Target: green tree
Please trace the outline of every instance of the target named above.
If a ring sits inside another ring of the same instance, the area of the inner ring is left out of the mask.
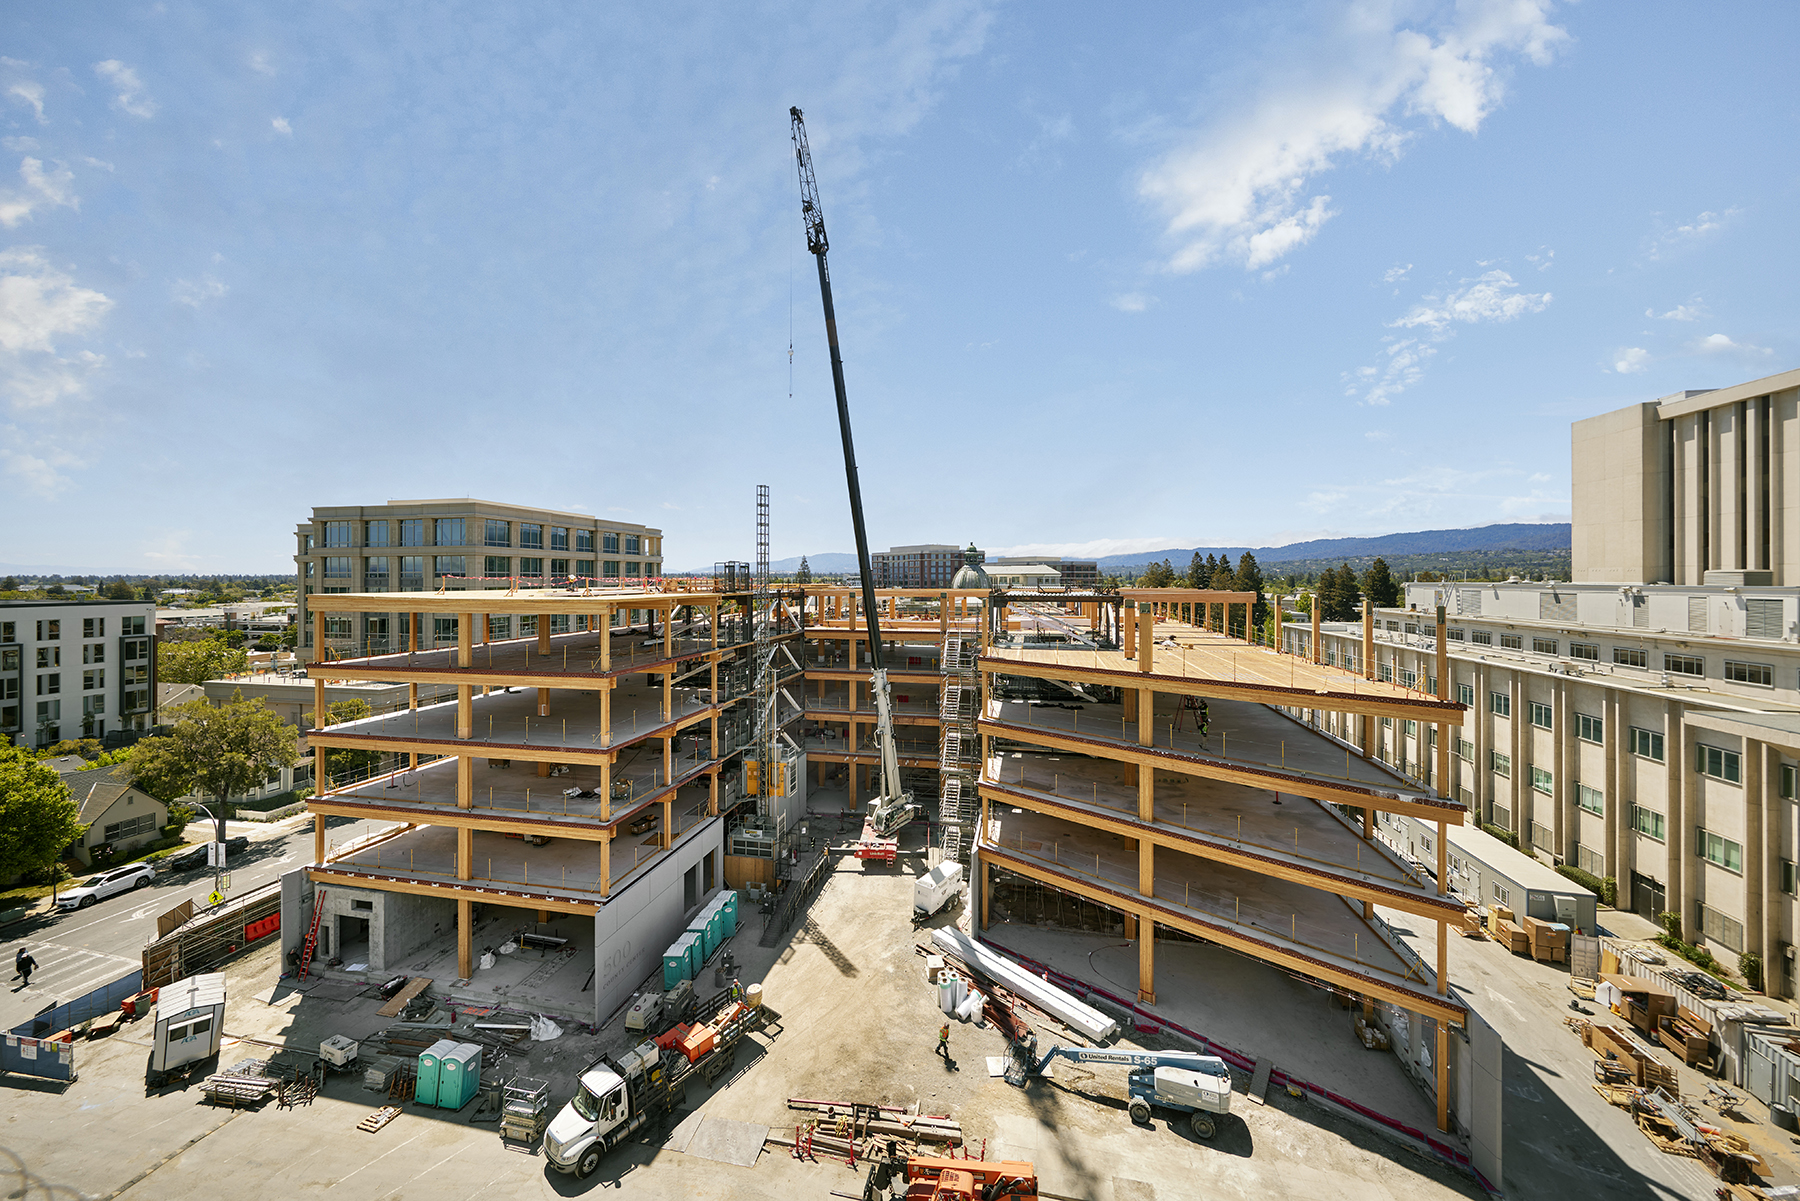
[[[1394,580],[1384,559],[1378,557],[1373,561],[1364,578],[1363,588],[1372,603],[1378,607],[1394,607],[1400,603],[1401,591],[1399,584]]]
[[[200,700],[178,707],[173,714],[179,718],[167,736],[141,740],[133,757],[134,781],[150,795],[169,801],[163,792],[177,788],[176,797],[195,790],[216,799],[221,806],[233,796],[242,795],[264,782],[279,768],[294,766],[298,759],[296,730],[283,724],[261,699],[246,700],[235,690],[231,700],[219,707]],[[154,788],[145,784],[144,770],[155,771]]]
[[[1271,613],[1264,594],[1264,578],[1259,565],[1251,552],[1246,551],[1239,559],[1235,575],[1234,590],[1255,593],[1255,599],[1252,609],[1252,623],[1255,628],[1261,629]]]
[[[803,585],[811,582],[813,577],[807,557],[803,555],[800,565],[795,574],[795,582]]]
[[[328,749],[325,753],[325,764],[328,780],[351,780],[365,777],[379,768],[383,758],[382,752],[362,749]],[[366,700],[359,698],[350,698],[329,704],[327,710],[330,725],[334,726],[372,716],[372,711]],[[331,787],[328,782],[321,787]]]
[[[28,749],[0,744],[0,878],[9,880],[22,873],[41,871],[58,863],[64,851],[82,835],[78,807],[55,770],[38,761]]]
[[[1189,589],[1201,589],[1205,588],[1210,577],[1206,572],[1198,550],[1193,552],[1187,571],[1185,583]]]
[[[222,637],[173,642],[158,640],[157,674],[159,682],[173,684],[200,684],[210,679],[218,679],[249,670],[248,654],[242,650],[229,647]]]
[[[1166,558],[1163,562],[1149,564],[1139,582],[1141,587],[1150,588],[1163,588],[1175,586],[1177,578],[1170,562]]]
[[[103,594],[106,599],[128,601],[136,599],[136,592],[129,583],[121,580],[108,584],[104,590]]]
[[[9,575],[0,581],[0,591],[13,592],[20,590],[20,584],[17,578]]]
[[[1352,621],[1358,619],[1362,599],[1355,573],[1345,564],[1336,569],[1326,569],[1319,577],[1318,597],[1321,608],[1321,619],[1328,621]]]

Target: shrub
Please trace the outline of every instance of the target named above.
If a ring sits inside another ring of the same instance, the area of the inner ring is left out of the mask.
[[[1755,991],[1762,991],[1763,986],[1762,973],[1762,958],[1754,952],[1745,952],[1739,955],[1738,964],[1739,973],[1745,980],[1749,988]]]
[[[1612,878],[1599,878],[1579,868],[1567,865],[1558,865],[1555,869],[1558,873],[1590,890],[1608,907],[1616,907],[1617,893],[1617,881]]]
[[[1484,824],[1480,827],[1483,831],[1516,849],[1521,847],[1516,833],[1491,824]]]

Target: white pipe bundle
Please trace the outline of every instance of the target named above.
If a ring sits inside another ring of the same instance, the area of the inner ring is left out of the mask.
[[[953,928],[945,927],[933,931],[933,941],[940,948],[1057,1019],[1096,1042],[1102,1042],[1116,1035],[1120,1029],[1116,1022],[1059,988],[1040,978]]]

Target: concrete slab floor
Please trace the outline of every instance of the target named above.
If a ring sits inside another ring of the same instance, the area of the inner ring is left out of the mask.
[[[715,1116],[791,1128],[790,1095],[905,1103],[959,1116],[978,1150],[1032,1157],[1048,1194],[1103,1201],[1320,1196],[1419,1201],[1481,1196],[1472,1180],[1411,1154],[1346,1120],[1278,1094],[1267,1107],[1234,1105],[1240,1117],[1206,1145],[1169,1129],[1162,1115],[1147,1129],[1133,1128],[1122,1110],[1123,1077],[1042,1081],[1020,1091],[984,1074],[982,1058],[1002,1050],[997,1032],[955,1024],[951,1048],[961,1070],[951,1071],[933,1053],[939,1015],[909,921],[912,877],[925,869],[922,839],[908,836],[899,868],[844,861],[791,939],[770,951],[757,947],[754,921],[736,939],[745,979],[763,982],[779,1021],[767,1036],[754,1036],[716,1091],[691,1090],[687,1107]],[[66,1090],[33,1088],[17,1077],[5,1077],[6,1140],[28,1178],[67,1192],[140,1201],[222,1195],[249,1201],[314,1197],[555,1198],[620,1187],[647,1199],[824,1197],[830,1189],[860,1193],[860,1172],[766,1151],[752,1169],[693,1159],[645,1140],[616,1150],[588,1182],[546,1171],[542,1159],[503,1150],[492,1126],[468,1124],[468,1115],[410,1106],[378,1135],[357,1133],[355,1123],[385,1101],[347,1077],[332,1077],[314,1105],[293,1110],[219,1111],[198,1104],[191,1088],[145,1098],[141,1084],[149,1028],[141,1022],[108,1040],[80,1044],[82,1080]],[[336,1032],[362,1038],[386,1023],[374,1014],[378,997],[325,1001],[282,990],[271,1005],[251,998],[274,983],[278,955],[271,945],[229,965],[228,1033],[307,1047]],[[550,1079],[557,1107],[571,1094],[575,1076],[600,1048],[628,1041],[616,1022],[595,1038],[573,1031],[553,1043],[529,1045],[500,1065],[505,1072]],[[228,1048],[224,1066],[268,1050],[253,1043]],[[1289,1038],[1304,1042],[1317,1032],[1301,1026]]]

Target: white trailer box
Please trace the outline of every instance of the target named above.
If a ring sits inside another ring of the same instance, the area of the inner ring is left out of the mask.
[[[157,1010],[149,1068],[150,1082],[157,1083],[185,1066],[215,1056],[220,1049],[226,996],[225,979],[223,973],[209,973],[190,977],[163,987],[158,991]]]
[[[961,864],[956,862],[943,862],[915,882],[913,904],[915,916],[929,916],[939,911],[959,892],[963,881],[963,869]]]

